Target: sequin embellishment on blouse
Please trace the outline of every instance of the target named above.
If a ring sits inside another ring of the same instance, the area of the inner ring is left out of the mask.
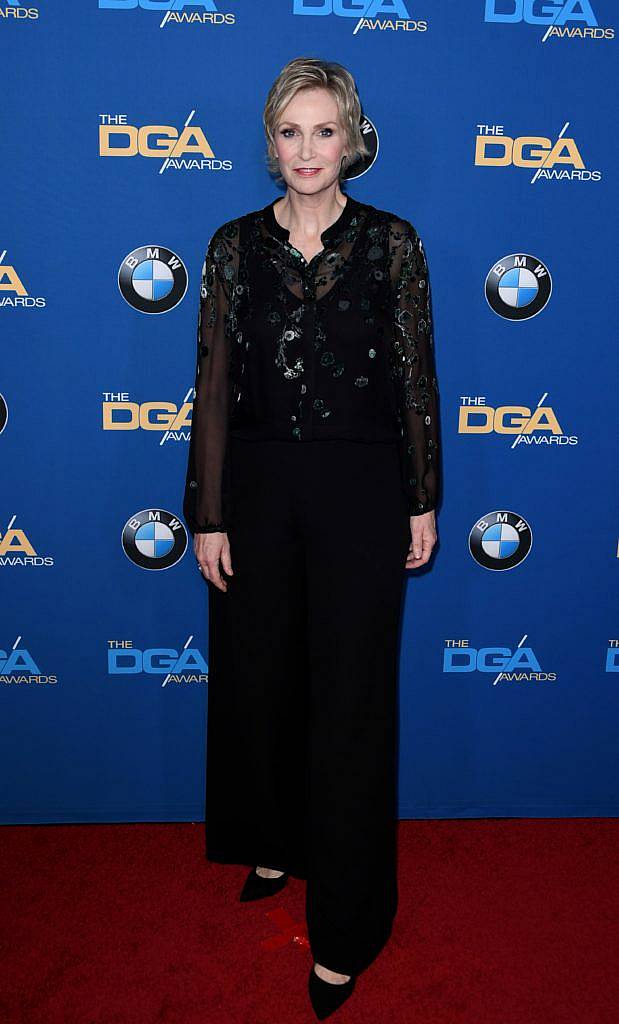
[[[308,262],[289,240],[289,232],[274,218],[273,203],[220,225],[209,241],[202,268],[198,309],[195,385],[183,509],[191,533],[225,531],[232,515],[228,450],[229,437],[289,439],[293,443],[313,439],[345,438],[368,442],[398,441],[404,493],[412,516],[437,507],[439,480],[439,420],[429,275],[423,242],[410,221],[348,196],[338,219],[320,235],[324,248]]]

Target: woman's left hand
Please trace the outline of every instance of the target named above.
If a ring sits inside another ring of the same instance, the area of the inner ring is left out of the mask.
[[[411,532],[411,542],[405,564],[406,569],[416,568],[428,562],[432,551],[437,539],[435,512],[432,510],[418,516],[410,516]]]

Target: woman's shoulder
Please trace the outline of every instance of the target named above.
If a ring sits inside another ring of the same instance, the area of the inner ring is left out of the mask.
[[[402,214],[389,209],[377,207],[370,204],[364,204],[371,212],[375,219],[386,227],[391,235],[397,239],[407,237],[413,239],[417,236],[417,232],[413,222]]]
[[[241,223],[244,217],[240,216],[231,218],[217,226],[209,237],[206,252],[206,258],[211,260],[228,278],[232,278],[236,274],[240,261],[241,239]]]
[[[217,243],[224,243],[238,241],[240,230],[242,216],[238,216],[230,219],[222,223],[214,229],[210,238],[210,244]]]
[[[233,250],[238,251],[242,244],[247,241],[249,234],[252,225],[264,215],[264,208],[260,207],[252,210],[241,212],[222,223],[213,231],[209,243],[210,248],[217,247],[221,250]]]
[[[265,208],[261,207],[240,213],[221,224],[216,229],[214,233],[224,239],[238,237],[243,225],[262,217]]]

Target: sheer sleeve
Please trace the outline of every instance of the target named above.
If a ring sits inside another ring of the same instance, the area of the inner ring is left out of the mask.
[[[230,397],[230,364],[232,305],[237,251],[225,226],[216,231],[209,242],[202,268],[197,323],[197,348],[193,407],[183,507],[183,514],[191,533],[226,532],[229,512],[229,471],[228,454]]]
[[[439,493],[439,442],[438,387],[435,365],[430,285],[427,262],[422,241],[413,226],[407,220],[396,220],[390,223],[390,268],[394,308],[393,365],[397,396],[398,413],[402,430],[401,452],[403,485],[408,498],[410,516],[420,515],[437,507]]]

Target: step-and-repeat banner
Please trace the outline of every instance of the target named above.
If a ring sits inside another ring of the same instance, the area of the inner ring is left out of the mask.
[[[284,193],[268,175],[261,112],[271,83],[292,57],[313,56],[345,64],[357,81],[371,158],[352,169],[346,192],[411,220],[425,243],[432,287],[443,449],[443,498],[437,515],[439,542],[429,567],[408,574],[400,662],[400,817],[617,815],[619,693],[616,314],[616,113],[618,5],[612,0],[27,0],[1,0],[3,197],[0,219],[0,445],[2,453],[0,680],[2,754],[0,820],[7,823],[203,820],[208,644],[208,587],[197,568],[182,508],[194,376],[199,280],[204,252],[215,227]]]

